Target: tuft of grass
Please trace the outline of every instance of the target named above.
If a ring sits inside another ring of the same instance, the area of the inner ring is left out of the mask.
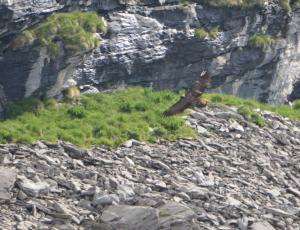
[[[283,9],[288,12],[290,12],[292,10],[291,7],[290,0],[279,0],[279,4],[282,8]]]
[[[251,36],[248,41],[250,45],[255,47],[264,48],[270,46],[274,46],[276,44],[276,40],[273,36],[265,34],[255,34]]]
[[[248,119],[252,119],[257,120],[257,123],[262,123],[256,115],[255,114],[253,118],[251,118],[251,114],[253,114],[253,110],[256,109],[260,109],[266,111],[271,111],[276,113],[282,116],[287,117],[293,120],[300,120],[300,116],[298,104],[298,100],[294,101],[294,106],[284,105],[275,105],[263,103],[253,99],[246,99],[231,95],[221,94],[209,93],[211,94],[205,94],[204,97],[209,100],[211,104],[221,105],[234,106],[239,107],[239,111],[245,116],[248,116]]]
[[[180,3],[181,6],[183,7],[187,7],[191,5],[191,2],[188,0],[181,0]]]
[[[129,139],[135,139],[147,142],[153,142],[162,139],[169,140],[173,140],[179,137],[192,137],[196,135],[195,131],[185,125],[180,116],[168,117],[163,117],[161,114],[181,96],[168,90],[155,92],[148,88],[136,87],[130,87],[128,88],[108,93],[101,93],[89,95],[81,95],[79,104],[75,105],[70,103],[63,102],[59,103],[52,99],[46,99],[42,101],[32,98],[25,99],[8,105],[5,110],[5,119],[0,121],[0,142],[20,142],[31,143],[37,140],[44,140],[52,142],[59,140],[69,141],[79,146],[86,147],[93,145],[106,145],[115,147]]]
[[[261,127],[265,126],[265,120],[259,113],[255,112],[253,108],[252,108],[248,105],[243,105],[238,109],[238,113],[244,116],[245,119],[254,123],[260,126]]]
[[[80,94],[80,90],[76,87],[78,86],[72,85],[63,90],[64,101],[65,100],[67,102],[75,102],[79,100]]]
[[[298,110],[300,110],[300,99],[296,100],[293,102],[293,109]]]
[[[105,30],[105,26],[102,17],[98,16],[96,12],[86,12],[72,11],[74,12],[60,13],[56,13],[49,16],[45,20],[30,28],[25,30],[14,39],[11,46],[16,49],[27,45],[36,40],[43,46],[47,47],[49,55],[53,58],[57,56],[58,52],[58,48],[56,42],[58,40],[62,42],[65,50],[72,53],[83,52],[93,49],[99,45],[99,38],[94,34]]]
[[[195,35],[200,38],[204,38],[209,36],[208,32],[204,29],[202,28],[197,28],[195,31]]]
[[[168,211],[161,210],[160,212],[159,210],[159,217],[167,217],[172,216],[172,213]]]
[[[215,39],[216,38],[219,31],[219,27],[213,27],[213,28],[208,31],[207,31],[203,28],[199,28],[195,29],[195,35],[199,38],[203,38],[208,37],[212,39]]]
[[[263,6],[264,2],[264,0],[202,0],[203,3],[213,6],[220,7],[248,7],[259,6]]]
[[[80,119],[85,117],[86,115],[85,109],[81,106],[75,105],[77,106],[72,107],[67,110],[67,112],[71,117],[72,118],[78,118]]]

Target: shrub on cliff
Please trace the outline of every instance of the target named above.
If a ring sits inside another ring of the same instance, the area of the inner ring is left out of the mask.
[[[202,2],[203,2],[210,5],[214,6],[231,7],[237,6],[242,7],[247,7],[256,6],[254,5],[262,6],[264,4],[264,0],[202,0]]]
[[[58,53],[58,49],[56,41],[61,41],[65,49],[70,52],[80,52],[87,51],[96,47],[99,45],[99,38],[94,34],[98,31],[105,31],[105,26],[102,17],[98,16],[96,12],[83,12],[75,11],[73,12],[52,14],[43,21],[32,27],[24,31],[15,38],[12,43],[12,48],[20,48],[30,43],[34,40],[36,40],[43,46],[48,47],[48,52],[50,56],[55,57]]]
[[[203,28],[199,28],[195,29],[195,35],[200,38],[203,38],[208,37],[212,39],[215,39],[216,38],[219,31],[219,27],[214,27],[212,28],[208,31],[207,31]]]
[[[250,36],[248,41],[250,45],[255,47],[264,48],[270,46],[274,46],[276,44],[276,40],[273,36],[266,34],[255,34],[251,36]]]
[[[285,10],[289,12],[291,11],[291,9],[290,0],[279,0],[279,5]]]

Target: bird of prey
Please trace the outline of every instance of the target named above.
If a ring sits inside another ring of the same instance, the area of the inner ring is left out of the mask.
[[[196,107],[194,106],[201,107],[205,107],[207,104],[207,100],[200,98],[209,84],[211,79],[211,78],[207,71],[205,70],[204,70],[200,72],[200,79],[193,84],[191,88],[186,91],[185,96],[182,96],[177,102],[164,112],[165,117],[166,116],[171,116],[182,112],[186,109],[190,107]]]

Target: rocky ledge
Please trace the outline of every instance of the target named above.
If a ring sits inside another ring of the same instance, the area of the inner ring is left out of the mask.
[[[80,149],[68,143],[60,142],[56,144],[41,142],[30,145],[5,144],[0,146],[0,229],[7,229],[164,229],[229,229],[252,230],[300,229],[300,124],[278,116],[269,112],[261,112],[268,124],[262,128],[248,122],[236,112],[234,108],[213,106],[202,110],[194,110],[185,118],[187,123],[196,129],[200,135],[194,139],[179,139],[174,142],[163,142],[152,144],[145,144],[132,139],[115,150],[97,146],[87,150]]]

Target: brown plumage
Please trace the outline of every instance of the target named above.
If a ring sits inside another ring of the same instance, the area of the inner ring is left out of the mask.
[[[199,107],[203,107],[207,105],[207,101],[204,99],[200,98],[209,84],[211,79],[211,78],[205,69],[200,74],[200,80],[195,82],[190,89],[186,91],[185,96],[182,96],[179,101],[178,101],[163,113],[166,116],[171,116],[182,112],[186,109],[190,107],[198,106]]]

